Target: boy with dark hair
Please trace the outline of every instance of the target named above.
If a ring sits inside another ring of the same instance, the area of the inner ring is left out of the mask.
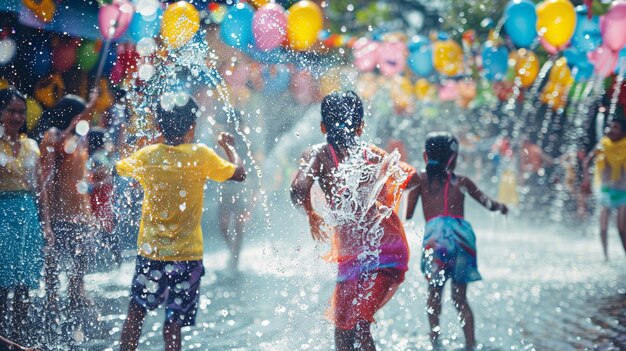
[[[145,147],[117,163],[117,170],[120,175],[134,178],[142,185],[144,192],[135,274],[132,283],[129,310],[121,335],[121,350],[136,350],[146,312],[162,304],[166,305],[166,319],[163,330],[166,350],[181,350],[181,327],[195,324],[200,281],[204,271],[202,263],[203,247],[201,226],[203,187],[207,179],[222,182],[227,180],[244,181],[246,176],[245,170],[235,149],[232,134],[220,133],[218,141],[228,156],[229,161],[220,158],[213,150],[202,144],[193,144],[195,124],[199,109],[194,100],[183,93],[177,93],[174,100],[164,95],[157,111],[156,123],[162,135],[162,143]]]
[[[609,217],[612,209],[616,209],[618,213],[617,220],[617,226],[624,250],[626,251],[626,119],[623,117],[616,117],[610,124],[607,133],[600,141],[594,150],[586,158],[584,164],[584,176],[583,189],[590,189],[589,170],[589,164],[594,157],[597,157],[596,162],[597,170],[601,185],[599,199],[602,208],[600,222],[600,233],[602,246],[605,259],[608,261],[608,241],[607,234]]]

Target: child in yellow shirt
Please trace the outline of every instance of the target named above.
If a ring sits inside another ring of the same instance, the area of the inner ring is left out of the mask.
[[[136,350],[146,312],[164,304],[166,309],[166,320],[164,326],[165,350],[181,350],[181,327],[195,324],[200,280],[205,271],[202,264],[203,248],[201,222],[203,198],[203,187],[207,179],[221,182],[229,180],[236,181],[245,181],[246,174],[240,158],[234,148],[234,140],[231,134],[221,133],[218,139],[230,161],[220,158],[213,150],[202,144],[193,144],[195,123],[199,108],[190,96],[185,105],[164,106],[160,103],[155,120],[163,138],[163,143],[145,147],[117,163],[116,168],[119,175],[135,178],[142,186],[144,191],[135,274],[132,282],[130,306],[121,337],[121,350]]]

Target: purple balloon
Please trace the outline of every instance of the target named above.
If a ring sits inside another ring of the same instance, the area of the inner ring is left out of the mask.
[[[253,34],[257,48],[263,50],[271,50],[280,46],[284,41],[286,34],[287,19],[286,18],[284,8],[280,5],[276,3],[268,3],[257,10],[253,18]]]

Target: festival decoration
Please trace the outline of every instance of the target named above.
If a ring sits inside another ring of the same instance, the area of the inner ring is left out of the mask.
[[[200,17],[198,12],[194,6],[187,2],[183,1],[179,1],[168,6],[164,11],[161,26],[161,36],[168,47],[175,49],[181,47],[191,40],[198,30],[200,26]]]
[[[286,36],[287,19],[285,15],[283,7],[275,3],[269,3],[261,7],[254,13],[252,25],[252,29],[254,36],[256,47],[262,50],[270,50],[279,47],[284,40]]]
[[[388,76],[396,75],[402,72],[406,65],[407,50],[405,42],[393,40],[395,41],[386,41],[381,44],[379,55],[379,70],[383,75]]]
[[[254,45],[253,24],[254,11],[252,7],[244,3],[239,3],[236,5],[230,7],[220,27],[220,38],[227,44],[233,47],[241,49],[249,49]]]
[[[52,55],[52,66],[53,70],[60,73],[64,73],[74,66],[76,62],[77,51],[76,44],[72,42],[66,43],[60,43],[53,48]]]
[[[536,7],[537,19],[537,34],[541,37],[549,44],[558,49],[567,44],[572,37],[576,26],[576,12],[572,3],[568,0],[547,0]]]
[[[504,19],[505,17],[504,27],[512,42],[519,48],[528,48],[533,42],[537,34],[536,28],[537,16],[534,4],[529,0],[510,0],[504,11]]]
[[[98,51],[96,43],[91,41],[85,41],[77,48],[76,57],[76,61],[78,68],[85,71],[89,71],[97,65],[98,61]]]
[[[35,86],[34,93],[34,97],[47,108],[53,108],[57,102],[65,93],[65,85],[63,79],[59,73],[55,73],[44,79],[38,82]]]
[[[605,46],[614,51],[620,51],[626,44],[626,2],[620,1],[615,1],[608,12],[600,19],[600,29]]]
[[[429,80],[423,79],[425,78],[421,78],[416,81],[416,82],[414,86],[414,93],[418,100],[423,100],[430,96],[434,93],[434,89],[428,81]]]
[[[573,47],[564,51],[563,54],[566,59],[568,64],[572,70],[574,77],[575,82],[579,82],[588,80],[592,76],[594,69],[593,65],[588,61],[587,56],[584,52],[579,51]]]
[[[132,38],[135,42],[139,42],[142,38],[154,38],[158,34],[160,29],[163,11],[160,7],[149,17],[147,17],[142,14],[138,12],[134,14],[132,21],[129,28],[129,33]]]
[[[323,14],[321,8],[314,2],[308,0],[304,0],[296,3],[289,8],[287,19],[287,37],[289,41],[289,46],[295,50],[301,51],[309,49],[317,40],[319,32],[323,29]]]
[[[17,50],[17,46],[15,42],[12,38],[6,38],[1,40],[0,41],[0,66],[6,65],[7,63],[11,62],[15,55]]]
[[[508,69],[508,60],[509,54],[507,49],[503,46],[495,46],[492,42],[488,41],[483,48],[482,53],[482,61],[485,77],[489,80],[502,80]]]
[[[53,20],[56,9],[56,4],[54,0],[23,0],[23,4],[34,14],[36,18],[45,23],[49,23]]]
[[[555,111],[556,111],[564,107],[567,100],[567,93],[574,81],[567,63],[567,58],[559,58],[554,64],[550,72],[548,81],[539,97],[540,101],[550,106]]]
[[[407,61],[409,67],[416,75],[423,76],[427,76],[431,74],[433,70],[433,56],[432,47],[427,38],[418,38],[420,39],[409,42],[408,48],[410,53],[409,53]]]
[[[616,65],[618,58],[618,54],[612,50],[605,44],[604,44],[595,50],[587,54],[588,61],[593,64],[595,73],[604,78],[610,75],[613,71]]]
[[[370,71],[374,69],[378,63],[379,59],[379,43],[366,38],[361,38],[354,43],[353,47],[354,65],[360,70],[365,72]]]
[[[132,5],[126,0],[116,0],[111,4],[105,5],[99,9],[98,18],[98,27],[104,39],[114,40],[120,38],[127,29],[133,17],[134,9]]]
[[[600,19],[596,16],[589,18],[588,19],[586,6],[582,5],[576,7],[576,27],[571,40],[572,46],[583,52],[590,52],[602,44],[602,34],[600,30]]]
[[[463,69],[463,51],[459,44],[449,38],[448,40],[442,41],[438,41],[433,44],[433,61],[435,69],[442,74],[449,76],[454,76],[460,74]]]
[[[535,80],[537,76],[539,69],[539,62],[537,57],[535,53],[531,51],[524,49],[517,50],[515,70],[516,75],[516,79],[519,78],[522,86],[525,87],[529,87]]]

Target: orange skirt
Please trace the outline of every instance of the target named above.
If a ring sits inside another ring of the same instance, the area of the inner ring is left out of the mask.
[[[330,306],[326,313],[327,318],[335,324],[338,329],[349,330],[354,329],[359,322],[375,322],[374,314],[388,302],[395,293],[400,284],[404,281],[405,272],[401,270],[386,268],[364,274],[358,279],[347,280],[336,284],[335,292],[330,302]],[[376,274],[375,278],[372,277]]]

